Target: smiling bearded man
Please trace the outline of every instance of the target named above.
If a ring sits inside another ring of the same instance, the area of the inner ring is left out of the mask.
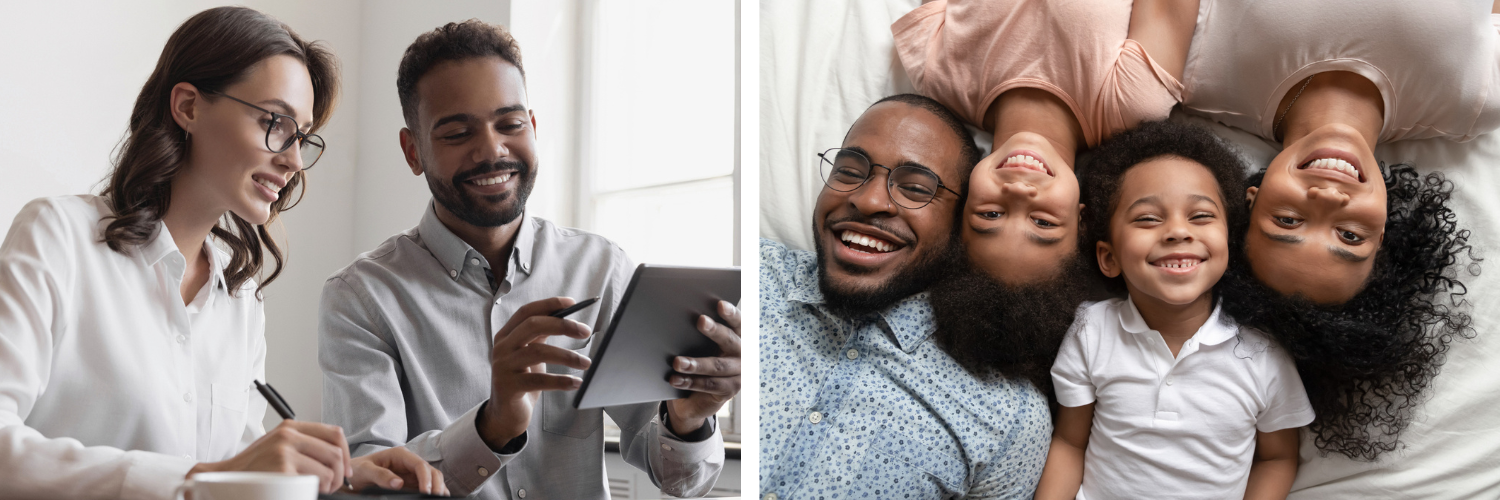
[[[925,97],[900,94],[875,103],[851,126],[842,146],[822,152],[820,162],[825,186],[818,198],[813,223],[817,255],[762,239],[760,288],[761,304],[760,484],[765,498],[1030,498],[1041,472],[1052,428],[1045,397],[1028,383],[974,377],[931,341],[935,320],[925,290],[954,263],[954,214],[963,205],[961,185],[981,156],[971,137],[950,110]]]

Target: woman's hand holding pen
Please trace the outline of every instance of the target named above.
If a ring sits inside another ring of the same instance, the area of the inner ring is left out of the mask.
[[[284,420],[281,424],[248,446],[245,450],[225,461],[199,463],[188,472],[188,477],[200,472],[229,471],[263,471],[315,475],[320,478],[320,491],[327,493],[334,491],[343,485],[343,479],[354,474],[346,440],[341,427],[315,422]]]

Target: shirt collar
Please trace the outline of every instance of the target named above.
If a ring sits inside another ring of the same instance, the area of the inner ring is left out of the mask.
[[[908,297],[877,313],[889,327],[899,348],[906,352],[911,352],[935,331],[935,318],[930,305],[927,291]],[[796,286],[789,291],[787,300],[817,306],[826,314],[842,322],[843,318],[834,315],[825,308],[825,298],[821,291],[815,272],[800,275]]]
[[[418,230],[423,242],[449,273],[451,279],[457,279],[458,271],[462,270],[466,260],[471,254],[483,258],[469,244],[461,239],[441,222],[436,215],[435,201],[430,201],[428,208],[418,226]],[[522,271],[529,276],[535,240],[534,231],[529,230],[531,220],[523,210],[512,253]]]
[[[880,313],[882,317],[894,333],[899,348],[906,352],[910,353],[936,330],[935,316],[928,300],[929,292],[923,292],[907,298]]]
[[[139,253],[148,267],[154,266],[170,256],[177,256],[170,264],[170,270],[181,280],[185,275],[186,262],[164,222],[158,220],[156,234],[154,238],[145,244],[139,247]],[[229,261],[228,254],[206,240],[204,244],[204,250],[209,261],[210,275],[210,281],[214,288],[227,288],[227,281],[223,272]]]
[[[1226,317],[1221,317],[1221,303],[1217,300],[1211,315],[1193,336],[1201,345],[1216,345],[1234,337],[1237,333],[1237,327]],[[1120,314],[1120,321],[1122,329],[1135,334],[1156,333],[1145,322],[1134,302],[1127,297]]]
[[[153,266],[169,255],[176,253],[181,255],[168,229],[164,222],[158,221],[155,237],[145,244],[139,247],[140,254],[147,266]]]

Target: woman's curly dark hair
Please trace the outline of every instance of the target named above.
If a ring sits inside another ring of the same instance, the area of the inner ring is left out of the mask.
[[[1111,240],[1110,221],[1119,198],[1124,175],[1130,168],[1153,159],[1165,157],[1181,157],[1205,166],[1218,183],[1230,249],[1241,246],[1248,218],[1248,209],[1241,203],[1246,187],[1244,176],[1246,164],[1233,146],[1203,127],[1185,123],[1158,121],[1143,123],[1139,126],[1111,137],[1092,150],[1088,163],[1079,170],[1081,197],[1084,203],[1081,245],[1086,259],[1092,262],[1094,269],[1102,275],[1094,255],[1096,242]],[[1112,291],[1120,295],[1126,292],[1123,275],[1106,281]]]
[[[1320,306],[1300,296],[1285,296],[1254,279],[1242,244],[1236,246],[1229,270],[1220,285],[1224,309],[1240,323],[1266,332],[1278,340],[1294,359],[1316,415],[1310,427],[1316,448],[1358,460],[1373,460],[1399,446],[1398,439],[1422,401],[1423,393],[1439,370],[1448,347],[1458,337],[1473,337],[1471,316],[1461,311],[1466,288],[1457,278],[1461,270],[1477,276],[1479,260],[1468,243],[1470,232],[1459,228],[1456,215],[1448,206],[1454,185],[1440,173],[1421,175],[1408,164],[1380,165],[1388,195],[1385,235],[1369,278],[1360,292],[1343,305]],[[1260,185],[1264,170],[1248,179],[1251,185]]]

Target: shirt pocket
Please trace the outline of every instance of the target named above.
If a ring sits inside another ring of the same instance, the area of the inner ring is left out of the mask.
[[[602,429],[602,412],[598,410],[576,410],[572,405],[578,391],[543,391],[540,400],[542,420],[541,427],[545,432],[580,439],[585,438]],[[589,355],[590,338],[578,339],[568,337],[554,336],[545,341],[550,345],[564,348],[585,356]],[[555,364],[545,364],[547,373],[569,375],[580,378],[584,376],[584,371]]]
[[[210,451],[213,457],[199,457],[208,460],[220,460],[228,458],[236,452],[245,432],[249,394],[248,383],[211,383],[211,394]]]
[[[962,495],[961,486],[966,469],[965,462],[955,447],[915,440],[888,424],[872,436],[867,450],[853,481],[848,481],[849,493],[845,498],[948,498]]]

